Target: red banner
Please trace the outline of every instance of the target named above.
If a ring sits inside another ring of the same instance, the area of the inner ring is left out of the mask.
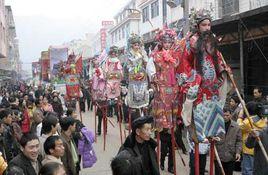
[[[41,64],[41,79],[44,81],[49,81],[49,75],[48,77],[50,70],[50,60],[48,59],[43,59],[45,60],[42,59],[40,60]]]

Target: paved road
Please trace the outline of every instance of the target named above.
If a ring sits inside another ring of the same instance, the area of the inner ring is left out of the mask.
[[[83,175],[112,175],[112,173],[110,169],[110,162],[112,158],[116,155],[121,144],[120,139],[119,124],[117,123],[115,118],[111,118],[111,121],[114,123],[115,127],[114,129],[111,124],[108,124],[108,129],[106,145],[106,149],[104,152],[103,145],[103,135],[97,137],[97,143],[94,144],[94,149],[97,155],[98,160],[96,164],[91,168],[87,168],[82,170],[80,174]],[[176,153],[177,167],[177,175],[188,175],[189,173],[188,162],[188,156],[182,154],[182,156],[186,164],[186,167],[184,167],[178,153]],[[93,112],[85,112],[87,113],[82,113],[83,119],[83,123],[94,132],[94,116]],[[168,170],[163,170],[165,171],[161,171],[161,175],[172,175],[166,171]],[[207,169],[209,169],[209,159],[208,157],[207,165]],[[238,175],[241,173],[236,173],[233,175]],[[167,163],[167,160],[164,162]]]

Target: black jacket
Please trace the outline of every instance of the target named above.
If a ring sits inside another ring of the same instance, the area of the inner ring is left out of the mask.
[[[30,160],[25,156],[23,155],[25,154],[21,153],[20,154],[15,157],[15,158],[10,161],[9,166],[9,170],[12,166],[16,166],[19,167],[23,170],[24,174],[25,175],[37,175],[32,165]],[[38,162],[37,160],[39,166],[39,170],[41,167],[41,162],[40,158],[38,158]]]
[[[268,173],[268,169],[267,162],[264,156],[258,143],[255,138],[251,135],[250,135],[246,141],[246,146],[249,148],[254,148],[254,163],[253,174],[256,175],[267,175]],[[265,128],[260,134],[260,139],[263,144],[265,150],[268,151],[268,128]]]
[[[132,174],[139,175],[144,175],[143,168],[144,163],[142,161],[142,156],[137,145],[137,143],[135,137],[133,134],[129,135],[124,143],[120,148],[119,152],[117,156],[119,156],[123,155],[128,157],[132,157],[133,161],[131,162],[133,163]],[[160,175],[159,168],[157,161],[157,157],[156,155],[155,148],[157,147],[157,143],[152,139],[148,140],[150,141],[145,141],[146,143],[149,147],[149,155],[151,162],[151,170],[152,174],[150,175]]]

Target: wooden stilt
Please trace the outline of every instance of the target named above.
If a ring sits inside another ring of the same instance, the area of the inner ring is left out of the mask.
[[[104,145],[103,144],[104,147],[103,148],[105,152],[106,145],[106,141],[107,127],[107,111],[108,105],[107,105],[103,107],[103,131]]]
[[[216,146],[214,146],[214,150],[216,159],[221,170],[222,174],[223,175],[225,175],[225,173],[220,159],[217,151]]]
[[[122,108],[118,107],[122,104],[121,103],[120,104],[118,100],[117,105],[118,110],[119,124],[120,136],[121,146],[123,144],[122,131],[122,125],[121,127],[122,119],[122,115],[120,114],[122,114],[120,109]]]
[[[212,175],[214,174],[214,161],[215,153],[214,155],[215,151],[214,153],[215,148],[214,150],[215,145],[215,141],[213,139],[210,144],[210,170],[209,174]]]
[[[176,170],[176,162],[175,147],[175,140],[174,127],[173,128],[174,125],[174,123],[172,127],[171,130],[171,137],[172,141],[171,139],[172,143],[172,150],[173,162],[173,166],[174,174],[177,175]]]
[[[158,167],[160,164],[160,146],[161,148],[160,141],[160,132],[159,131],[155,131],[157,132],[157,155]]]
[[[199,143],[195,143],[195,147],[194,158],[194,163],[195,171],[195,175],[200,175],[199,172]]]
[[[132,122],[131,119],[131,108],[129,108],[128,112],[129,110],[129,115],[128,113],[129,116],[128,118],[129,122],[128,120],[129,127],[128,125],[129,134],[130,136]]]

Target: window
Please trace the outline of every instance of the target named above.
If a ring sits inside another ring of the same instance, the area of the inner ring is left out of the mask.
[[[124,40],[125,36],[125,27],[123,25],[122,30],[122,37]]]
[[[223,16],[230,15],[234,13],[239,12],[239,0],[222,0],[222,4],[223,8],[222,10],[223,12]]]
[[[142,11],[142,16],[143,22],[145,22],[149,20],[149,6],[145,7]]]
[[[159,4],[158,0],[154,2],[151,4],[151,18],[157,17],[159,14]]]

